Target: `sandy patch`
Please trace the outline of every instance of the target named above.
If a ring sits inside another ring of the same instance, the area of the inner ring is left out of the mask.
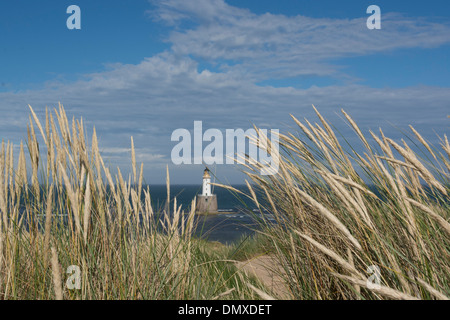
[[[252,275],[259,279],[264,286],[269,290],[268,294],[273,296],[275,298],[288,300],[286,299],[292,299],[288,289],[288,288],[285,282],[280,275],[284,273],[284,270],[280,267],[278,263],[274,257],[270,255],[265,255],[256,257],[249,260],[236,263],[236,267],[240,270],[247,273],[248,275]]]

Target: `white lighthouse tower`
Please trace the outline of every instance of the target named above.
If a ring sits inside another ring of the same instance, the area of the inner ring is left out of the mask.
[[[208,167],[206,168],[203,175],[202,194],[197,196],[196,212],[199,214],[217,213],[218,211],[217,196],[211,193],[211,178]]]
[[[211,188],[210,181],[211,179],[208,168],[204,170],[203,181],[203,189],[202,187],[203,193],[202,191],[202,196],[211,196]]]

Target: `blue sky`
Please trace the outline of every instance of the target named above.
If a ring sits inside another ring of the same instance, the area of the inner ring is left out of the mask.
[[[169,155],[175,143],[170,141],[171,132],[178,128],[193,129],[193,120],[203,120],[205,128],[250,128],[252,124],[283,130],[292,125],[289,114],[314,119],[312,103],[345,134],[351,134],[339,115],[341,107],[355,118],[365,132],[381,127],[395,138],[401,137],[396,127],[404,129],[411,123],[432,142],[438,144],[437,134],[447,134],[450,109],[450,1],[390,1],[230,0],[98,1],[86,0],[60,1],[4,0],[0,5],[0,139],[11,140],[17,145],[25,138],[29,103],[42,117],[46,106],[55,107],[60,100],[70,116],[83,117],[90,133],[94,124],[98,132],[104,156],[112,166],[120,166],[125,173],[129,168],[130,136],[134,137],[139,160],[144,161],[147,183],[164,183],[164,165],[170,165],[173,183],[195,183],[202,166],[173,166]],[[73,3],[81,8],[82,30],[66,29],[66,8]],[[374,3],[381,8],[382,30],[368,30],[366,8]],[[216,168],[220,178],[234,183],[242,181],[242,176],[234,166],[223,166]]]

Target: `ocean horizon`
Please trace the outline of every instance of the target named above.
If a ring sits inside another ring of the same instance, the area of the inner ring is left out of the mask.
[[[223,188],[213,187],[212,192],[217,196],[218,204],[218,213],[208,214],[195,214],[193,236],[208,241],[215,241],[224,244],[230,244],[253,235],[259,228],[257,220],[261,219],[263,214],[266,219],[273,220],[270,213],[265,212],[261,213],[251,200],[241,195],[234,195],[230,190]],[[187,214],[190,210],[192,201],[197,195],[202,193],[202,186],[191,184],[175,184],[170,186],[170,200],[169,215],[172,216],[174,208],[174,200],[176,199],[178,209],[181,205],[181,211]],[[156,184],[152,185],[142,185],[143,190],[149,189],[151,201],[155,222],[160,224],[159,229],[165,222],[162,213],[166,208],[167,198],[167,186],[162,184]],[[233,185],[232,187],[240,191],[247,192],[248,190],[246,185]],[[45,185],[41,185],[41,196],[43,196],[46,189]],[[59,214],[63,221],[67,222],[66,218],[68,214]],[[45,218],[45,211],[43,211],[38,217]],[[145,201],[144,192],[141,195],[141,202]],[[27,225],[26,217],[23,224]]]
[[[227,189],[213,186],[212,193],[217,196],[218,204],[218,214],[196,215],[194,236],[209,241],[216,241],[225,244],[230,244],[253,235],[258,228],[258,224],[256,221],[261,214],[251,200],[242,196],[237,196]],[[201,184],[178,184],[176,185],[170,185],[171,211],[172,210],[174,197],[177,201],[177,206],[182,206],[182,210],[186,212],[190,209],[192,200],[203,191]],[[155,211],[159,211],[163,210],[167,200],[167,185],[159,184],[148,185],[153,207]],[[232,187],[240,191],[248,191],[247,185],[233,185]]]

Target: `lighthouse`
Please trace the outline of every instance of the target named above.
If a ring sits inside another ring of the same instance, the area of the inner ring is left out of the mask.
[[[211,196],[210,176],[209,171],[208,169],[207,169],[204,170],[203,181],[203,186],[202,191],[203,189],[202,196]]]
[[[211,178],[210,173],[208,168],[206,168],[203,173],[202,194],[197,196],[197,201],[196,210],[197,214],[217,213],[218,209],[217,200],[217,196],[211,193]]]

